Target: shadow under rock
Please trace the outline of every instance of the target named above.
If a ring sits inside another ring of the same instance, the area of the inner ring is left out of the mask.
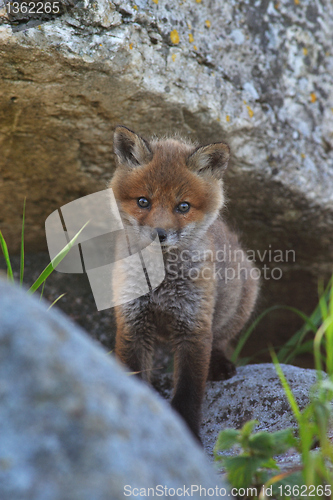
[[[97,340],[109,351],[114,349],[116,327],[115,322],[113,309],[98,311],[94,299],[87,276],[86,274],[66,274],[55,271],[46,280],[43,297],[51,303],[55,301],[60,295],[65,294],[57,303],[54,307],[60,309],[69,317],[83,328],[92,337]],[[34,283],[50,261],[49,255],[46,253],[26,254],[25,257],[24,286],[28,288]],[[20,260],[19,256],[13,256],[11,259],[15,280],[19,283],[19,278]],[[4,258],[0,257],[0,269],[6,269]],[[42,286],[35,292],[35,296],[40,296]]]

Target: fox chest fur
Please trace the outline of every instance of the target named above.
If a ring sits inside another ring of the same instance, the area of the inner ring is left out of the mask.
[[[222,177],[229,158],[229,149],[227,145],[219,143],[198,147],[192,144],[174,139],[147,141],[125,127],[118,127],[115,132],[114,145],[118,166],[110,185],[114,192],[124,225],[130,229],[138,241],[147,244],[157,236],[162,251],[165,274],[163,281],[156,287],[136,298],[116,307],[117,332],[116,337],[116,355],[133,371],[138,372],[142,379],[149,381],[155,344],[160,340],[168,342],[174,353],[174,395],[171,404],[185,420],[195,437],[199,439],[200,412],[206,379],[220,380],[234,374],[234,367],[225,355],[228,342],[239,333],[253,311],[258,291],[258,282],[253,276],[251,262],[247,261],[235,234],[229,230],[220,215],[224,202]],[[134,269],[129,281],[124,272],[116,275],[112,285],[118,294],[126,293],[138,270]]]
[[[121,314],[125,314],[127,322],[138,321],[138,316],[142,316],[142,328],[148,333],[151,340],[167,341],[176,340],[177,336],[181,338],[184,334],[184,328],[178,329],[177,324],[186,325],[190,333],[203,314],[202,309],[206,308],[205,300],[208,292],[199,284],[199,276],[204,266],[203,262],[184,262],[175,252],[170,257],[164,254],[165,276],[160,285],[148,294],[142,296],[135,300],[121,306]],[[214,295],[214,284],[211,282],[205,286],[211,288],[209,296]],[[197,279],[191,279],[193,273]],[[124,284],[121,286],[130,286],[130,283]],[[133,282],[133,275],[129,281]]]

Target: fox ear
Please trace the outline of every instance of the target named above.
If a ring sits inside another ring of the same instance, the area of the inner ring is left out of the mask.
[[[188,157],[187,162],[188,168],[194,172],[199,174],[202,173],[209,172],[215,176],[220,177],[227,166],[230,156],[230,150],[228,145],[224,143],[215,143],[199,147]]]
[[[148,142],[134,132],[123,126],[119,126],[115,128],[114,139],[114,151],[121,163],[128,165],[132,168],[149,162],[153,156]]]

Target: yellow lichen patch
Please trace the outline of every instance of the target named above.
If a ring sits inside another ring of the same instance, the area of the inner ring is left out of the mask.
[[[198,46],[193,45],[193,48],[196,52],[198,50],[197,47]]]
[[[203,1],[201,0],[196,0],[196,3],[201,3]]]
[[[189,42],[192,43],[194,42],[194,38],[192,33],[190,33],[189,36]]]
[[[247,103],[246,100],[243,100],[243,102],[246,106]]]
[[[151,0],[157,5],[159,0]]]
[[[306,157],[306,156],[303,152],[301,155],[302,160],[303,159],[307,158]]]
[[[332,113],[333,111],[333,106],[331,109]]]
[[[133,44],[131,43],[130,42],[129,47],[132,51],[133,47]]]
[[[133,8],[138,11],[138,6],[136,5],[134,5]]]
[[[226,115],[226,121],[229,122],[230,122],[230,115]]]
[[[306,56],[307,56],[308,52],[308,49],[304,47],[303,50],[303,55]]]
[[[206,20],[205,23],[206,27],[209,28],[211,27],[211,22],[208,20]]]
[[[274,7],[277,11],[278,10],[280,6],[280,2],[276,2],[274,5]]]
[[[294,0],[294,2],[297,6],[298,5],[300,4],[300,0]]]
[[[173,62],[175,62],[176,58],[176,54],[172,54],[172,56],[171,57]]]
[[[312,103],[315,103],[317,99],[316,95],[313,91],[310,95],[310,99]]]
[[[253,117],[254,113],[250,106],[246,106],[248,111],[248,113],[251,119]]]
[[[101,42],[99,45],[100,46],[102,46]]]
[[[179,44],[180,38],[179,40],[179,35],[176,29],[172,31],[171,30],[170,36],[171,42],[174,44]]]

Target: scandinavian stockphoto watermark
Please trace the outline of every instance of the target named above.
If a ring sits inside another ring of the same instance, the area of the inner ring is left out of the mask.
[[[55,211],[46,219],[45,226],[47,242],[50,258],[54,259],[65,246],[80,232],[74,244],[62,261],[57,265],[56,270],[62,273],[87,273],[95,301],[98,310],[107,309],[131,301],[148,293],[159,285],[164,280],[165,272],[162,252],[157,233],[152,235],[148,240],[143,240],[129,228],[123,225],[112,189],[108,189],[83,197],[67,204]],[[121,287],[114,286],[114,282],[121,283]]]
[[[221,280],[227,284],[236,279],[251,279],[280,280],[283,274],[280,264],[294,262],[296,257],[294,250],[273,250],[270,244],[268,249],[260,252],[251,250],[245,251],[226,245],[214,251],[207,249],[189,250],[161,244],[156,231],[151,228],[147,231],[133,228],[123,224],[112,189],[110,188],[78,199],[67,204],[52,213],[46,220],[45,224],[47,244],[52,261],[72,239],[76,237],[72,247],[64,258],[56,267],[57,271],[63,273],[87,273],[97,309],[102,310],[132,301],[153,291],[161,284],[167,274],[167,280]]]
[[[284,274],[281,265],[297,261],[295,250],[288,250],[272,249],[271,243],[268,248],[263,250],[249,250],[245,251],[239,248],[235,249],[230,245],[224,244],[222,247],[215,251],[209,249],[201,250],[190,250],[185,249],[180,251],[174,246],[169,249],[166,267],[168,272],[169,279],[174,280],[188,277],[193,280],[198,279],[219,279],[227,283],[235,279],[274,280],[280,280]]]

